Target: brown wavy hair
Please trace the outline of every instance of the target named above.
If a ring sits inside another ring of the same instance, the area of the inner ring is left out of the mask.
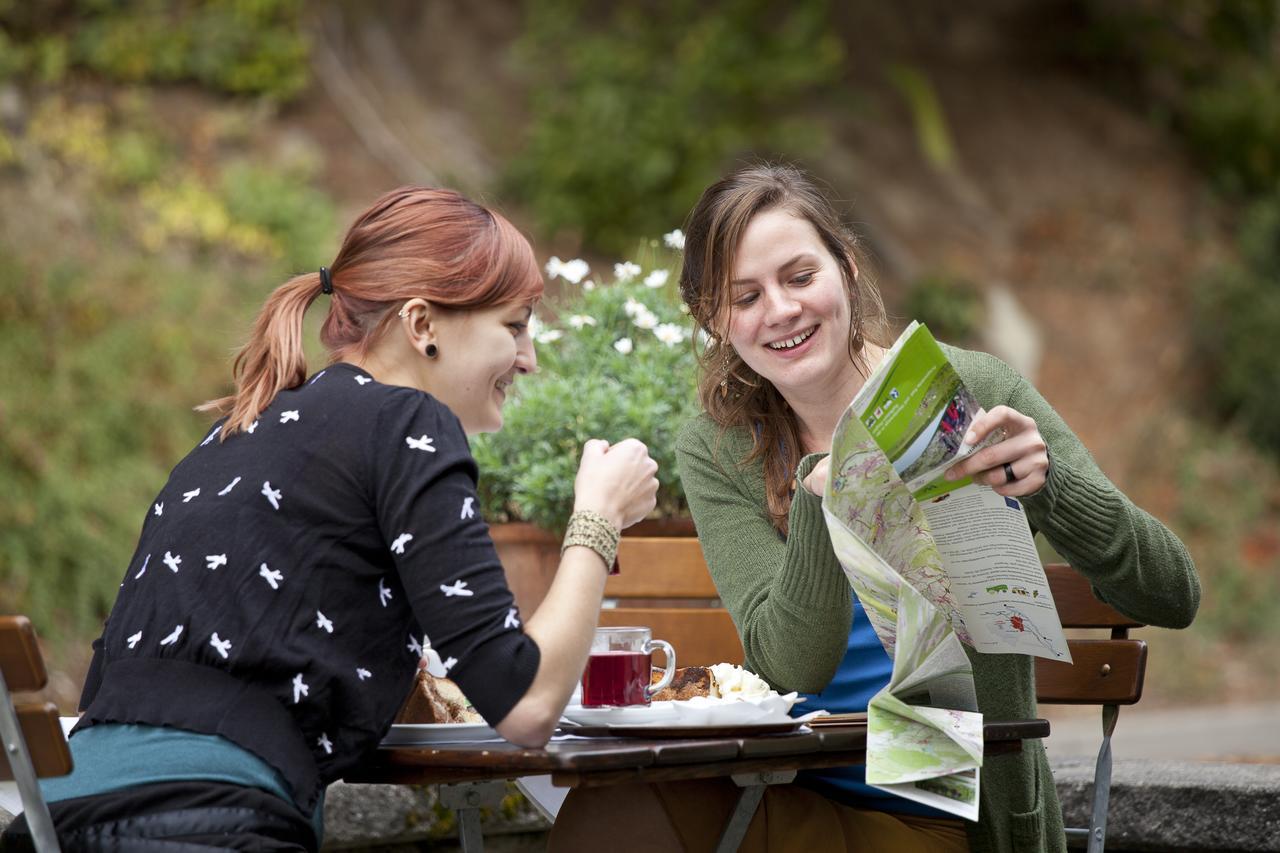
[[[385,194],[360,215],[350,227],[329,270],[333,290],[319,336],[331,363],[365,354],[391,324],[399,305],[412,298],[423,298],[446,308],[465,310],[486,308],[514,302],[533,302],[542,295],[544,282],[533,251],[525,237],[505,218],[451,190],[407,186]],[[271,293],[255,320],[248,340],[239,351],[233,364],[234,393],[196,408],[228,415],[220,440],[246,429],[282,390],[299,386],[308,374],[302,343],[304,312],[323,291],[319,271],[293,277]]]
[[[839,266],[852,313],[848,356],[864,376],[868,373],[862,351],[867,342],[886,346],[888,322],[878,289],[857,272],[857,240],[811,177],[794,166],[762,163],[743,167],[708,187],[686,219],[684,257],[680,280],[681,295],[695,321],[710,337],[699,353],[699,399],[705,411],[721,427],[720,436],[730,428],[743,427],[752,435],[752,448],[740,464],[763,458],[768,513],[773,526],[785,535],[792,496],[791,485],[802,454],[799,427],[794,413],[774,386],[751,370],[724,338],[730,314],[729,284],[741,239],[753,217],[762,212],[780,208],[810,223]]]

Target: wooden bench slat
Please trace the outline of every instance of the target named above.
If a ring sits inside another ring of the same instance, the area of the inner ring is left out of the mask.
[[[606,597],[623,598],[717,598],[718,594],[707,569],[698,540],[693,538],[624,537],[619,544],[618,557],[621,573],[609,579],[605,593]]]
[[[1069,565],[1061,564],[1046,564],[1045,571],[1063,628],[1133,628],[1142,627],[1143,623],[1130,619],[1096,598],[1089,581]]]
[[[28,618],[20,615],[0,616],[0,670],[10,691],[21,692],[41,690],[47,682],[47,675],[32,626]]]
[[[731,619],[725,610],[706,608],[620,608],[601,610],[599,626],[645,626],[651,628],[653,638],[667,641],[675,648],[678,666],[700,665],[707,666],[722,662],[741,664],[744,659],[744,654]],[[662,665],[662,654],[655,654],[655,664]]]
[[[68,745],[62,731],[57,707],[51,702],[25,703],[16,705],[19,722],[37,777],[44,778],[67,775],[72,769],[72,760]],[[0,749],[0,781],[10,781],[14,778],[6,754]]]
[[[1074,665],[1036,658],[1037,701],[1050,704],[1135,704],[1142,696],[1147,650],[1145,641],[1133,639],[1113,640],[1068,640]]]

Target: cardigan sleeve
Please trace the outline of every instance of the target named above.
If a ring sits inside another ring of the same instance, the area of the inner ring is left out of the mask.
[[[677,456],[682,482],[705,558],[721,598],[735,624],[744,647],[747,666],[777,689],[817,693],[827,685],[845,653],[852,612],[850,587],[833,552],[821,508],[821,497],[799,488],[790,512],[790,533],[785,541],[772,526],[764,508],[764,489],[758,465],[742,469],[729,448],[735,444],[727,434],[720,443],[717,426],[704,416],[686,423],[677,440]],[[802,472],[807,473],[821,456],[814,454],[803,461]]]
[[[1060,416],[1025,378],[1000,360],[984,353],[964,353],[957,366],[968,363],[971,369],[961,372],[969,384],[969,371],[978,370],[987,380],[968,385],[988,409],[1000,402],[1034,419],[1048,447],[1050,467],[1046,483],[1036,494],[1022,499],[1030,521],[1068,562],[1091,581],[1096,596],[1125,614],[1153,626],[1184,628],[1193,620],[1200,600],[1200,586],[1193,560],[1181,540],[1157,519],[1135,505],[1103,473],[1092,456]]]
[[[526,692],[538,669],[541,650],[525,632],[486,524],[480,515],[476,493],[477,469],[462,428],[454,414],[432,397],[405,389],[392,395],[379,411],[370,453],[377,520],[411,608],[453,679],[490,724],[499,723]]]

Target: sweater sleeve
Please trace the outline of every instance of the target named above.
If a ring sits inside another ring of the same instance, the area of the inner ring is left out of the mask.
[[[968,384],[970,371],[977,371],[987,380],[968,385],[988,409],[1000,402],[1034,419],[1048,447],[1050,467],[1046,483],[1037,493],[1023,499],[1029,520],[1067,561],[1091,581],[1096,596],[1125,614],[1150,625],[1178,628],[1189,626],[1199,605],[1200,585],[1191,556],[1180,539],[1161,522],[1138,507],[1109,480],[1067,424],[1028,381],[994,356],[966,352],[960,363],[968,362],[971,369],[962,372]]]
[[[790,512],[790,533],[785,542],[771,524],[765,511],[764,488],[758,465],[742,469],[733,457],[731,436],[725,435],[722,447],[717,447],[718,427],[704,416],[686,423],[676,442],[681,479],[710,572],[743,643],[748,667],[778,689],[817,693],[831,680],[846,650],[852,612],[850,588],[832,549],[821,507],[821,497],[799,488]],[[811,469],[820,456],[806,457],[802,470]]]
[[[487,527],[480,515],[476,493],[477,469],[460,423],[446,407],[427,395],[405,390],[396,392],[382,407],[373,433],[371,459],[377,520],[412,611],[453,679],[489,723],[499,723],[524,694],[536,674],[540,659],[539,646],[525,633]]]

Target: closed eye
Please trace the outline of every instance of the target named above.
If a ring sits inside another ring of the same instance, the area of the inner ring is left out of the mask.
[[[746,306],[755,302],[758,297],[757,291],[750,291],[740,296],[732,303],[737,306]]]
[[[507,325],[511,329],[514,336],[518,336],[524,333],[528,328],[528,324],[523,322],[514,322]]]
[[[811,271],[798,274],[791,279],[792,283],[802,287],[812,282],[815,274]]]

